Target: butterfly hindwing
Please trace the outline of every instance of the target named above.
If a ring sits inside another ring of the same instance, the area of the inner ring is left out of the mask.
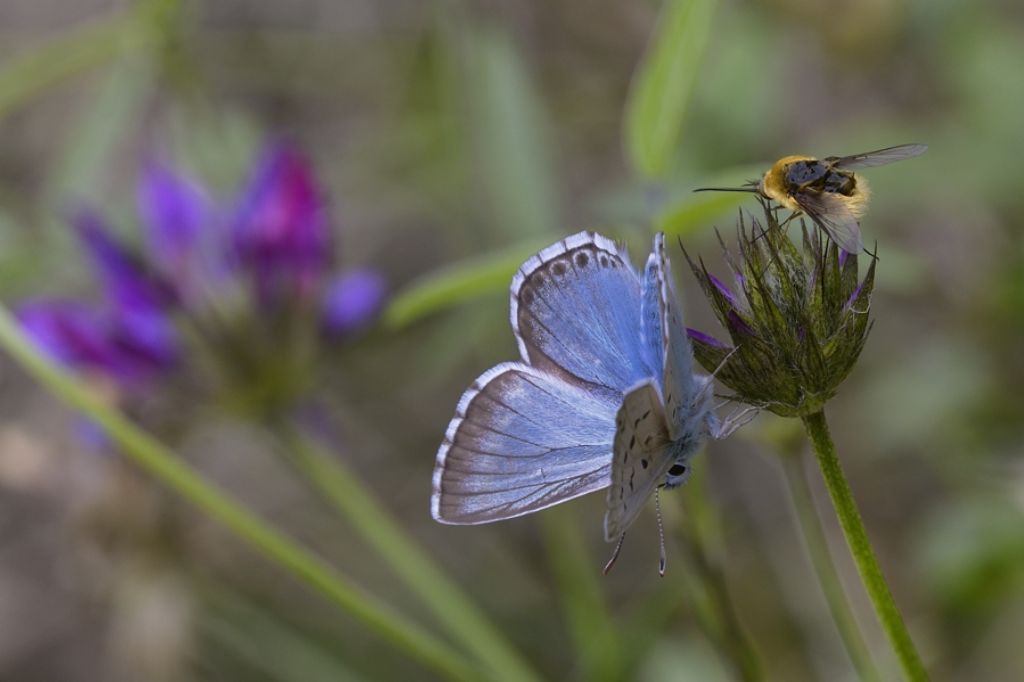
[[[607,507],[605,519],[605,536],[608,541],[617,540],[635,519],[656,487],[663,482],[674,461],[673,447],[659,390],[655,381],[648,379],[638,384],[626,394],[616,416],[610,484],[607,496]]]
[[[511,290],[511,320],[524,363],[573,381],[584,382],[597,390],[619,397],[631,386],[647,374],[638,332],[640,325],[640,282],[625,253],[610,240],[592,233],[581,232],[545,249],[525,263],[513,279]]]
[[[601,395],[522,363],[504,363],[483,374],[462,397],[439,450],[433,478],[432,513],[436,520],[457,524],[477,524],[523,515],[604,487],[608,484],[616,404]]]

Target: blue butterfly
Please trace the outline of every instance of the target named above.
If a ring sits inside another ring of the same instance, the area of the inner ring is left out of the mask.
[[[433,475],[432,516],[447,524],[480,524],[524,515],[608,487],[604,527],[606,541],[619,540],[607,570],[617,556],[623,537],[653,491],[680,486],[690,476],[690,461],[707,437],[723,437],[732,427],[722,425],[712,411],[710,377],[695,375],[693,355],[673,288],[662,234],[657,235],[642,277],[635,271],[625,250],[601,235],[583,231],[541,251],[521,266],[511,283],[511,322],[522,360],[499,364],[481,375],[463,395],[439,449]]]

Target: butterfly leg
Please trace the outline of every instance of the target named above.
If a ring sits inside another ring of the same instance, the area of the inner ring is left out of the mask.
[[[603,574],[607,575],[613,566],[617,559],[621,550],[625,536],[624,532],[620,536],[613,551],[613,554],[603,568]]]
[[[731,415],[730,415],[713,429],[711,435],[716,439],[723,439],[729,436],[737,430],[754,419],[760,411],[761,407],[751,406]]]

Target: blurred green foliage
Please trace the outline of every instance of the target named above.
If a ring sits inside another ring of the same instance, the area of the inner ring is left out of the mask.
[[[711,37],[711,24],[717,2],[713,0],[670,0],[665,2],[645,55],[637,68],[626,105],[624,136],[628,155],[636,171],[647,178],[663,178],[668,175],[681,143],[681,131],[693,90],[699,78],[703,53]]]

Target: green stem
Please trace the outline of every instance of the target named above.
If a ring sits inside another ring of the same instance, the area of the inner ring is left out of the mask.
[[[473,603],[415,543],[342,459],[326,451],[306,434],[293,426],[278,424],[277,430],[288,448],[292,461],[309,482],[356,530],[385,560],[398,577],[418,596],[450,634],[462,642],[489,670],[489,679],[527,682],[539,679],[537,675]]]
[[[853,613],[831,555],[824,530],[812,497],[806,472],[799,454],[787,454],[782,457],[787,482],[795,507],[803,538],[806,544],[815,571],[833,619],[848,654],[861,679],[867,682],[880,682],[881,678],[871,658],[870,652]]]
[[[823,412],[818,412],[802,419],[814,448],[835,510],[866,590],[873,603],[877,615],[903,668],[906,677],[913,682],[928,680],[928,676],[886,582],[869,541],[855,501],[844,474]]]
[[[600,581],[600,564],[589,555],[573,511],[564,507],[548,511],[539,518],[547,547],[546,553],[550,562],[568,630],[576,649],[578,663],[574,671],[579,678],[596,682],[619,680],[625,677],[620,647],[621,640],[617,633],[606,602],[605,586]]]
[[[0,345],[32,376],[68,405],[84,413],[101,427],[120,447],[122,453],[209,516],[222,524],[264,557],[288,572],[359,620],[383,638],[447,678],[458,680],[474,680],[479,678],[478,670],[434,636],[365,592],[319,558],[269,526],[202,477],[168,448],[134,425],[80,382],[46,358],[30,343],[6,309],[0,305]]]
[[[737,675],[745,682],[758,682],[764,679],[764,673],[759,659],[740,622],[723,573],[718,565],[713,563],[696,523],[687,515],[682,521],[683,535],[693,564],[710,601],[711,611],[714,617],[714,631],[709,634],[733,666]],[[705,623],[705,628],[712,624]]]

